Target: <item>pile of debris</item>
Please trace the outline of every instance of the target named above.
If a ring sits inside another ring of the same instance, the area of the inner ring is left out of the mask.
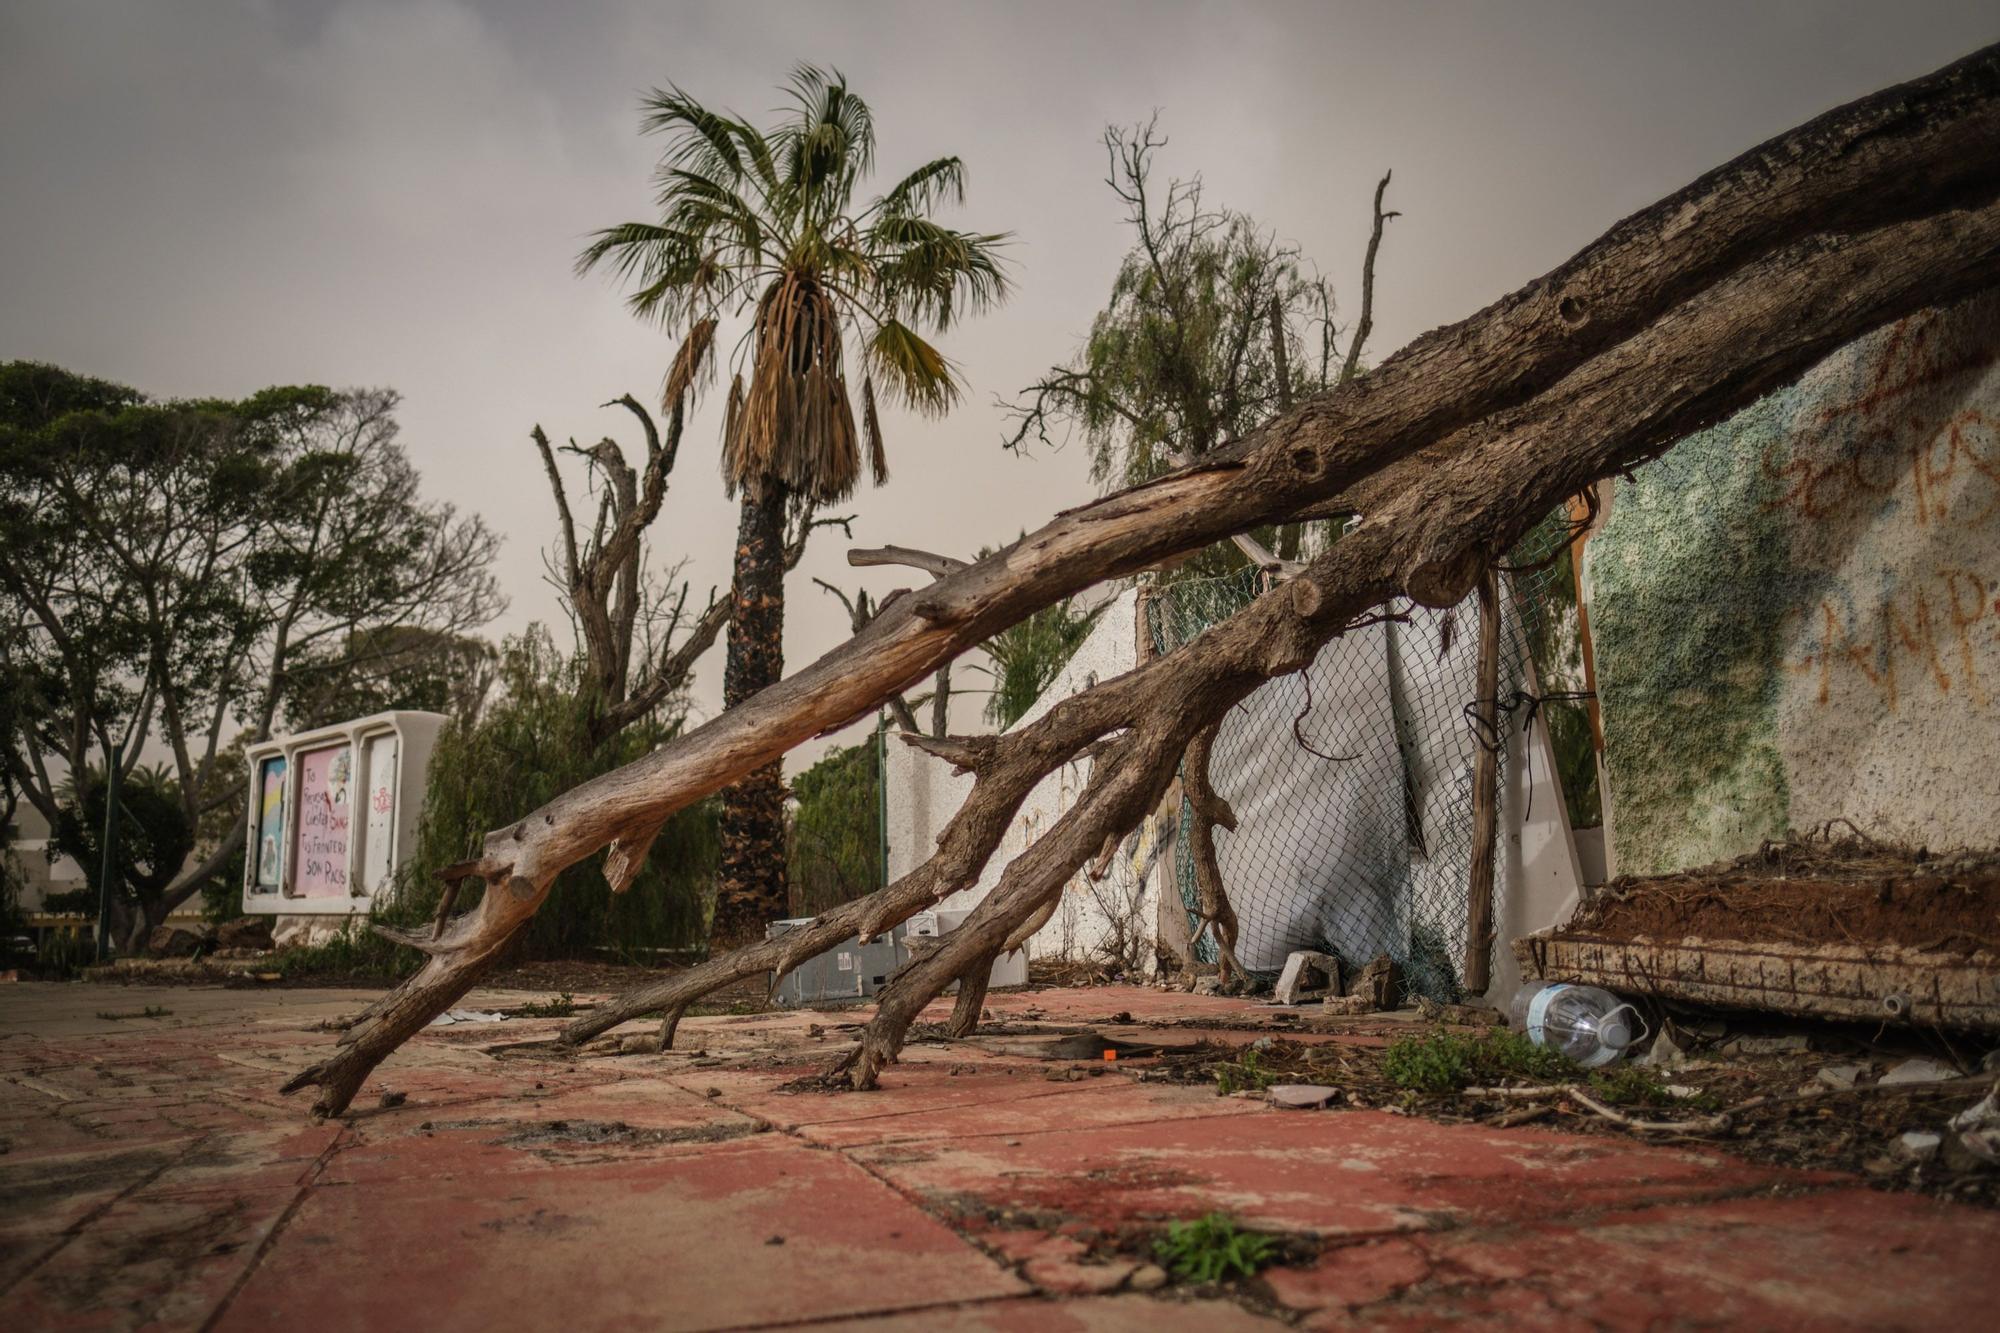
[[[1935,856],[1926,850],[1889,847],[1861,838],[1826,840],[1808,838],[1768,844],[1743,858],[1675,875],[1614,881],[1591,898],[1568,924],[1519,939],[1513,947],[1526,975],[1670,1001],[1835,1020],[1870,1021],[1924,1028],[2000,1033],[2000,851]]]

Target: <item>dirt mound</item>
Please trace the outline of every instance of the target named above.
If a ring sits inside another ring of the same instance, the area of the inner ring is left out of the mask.
[[[1669,876],[1614,879],[1578,911],[1565,930],[1620,938],[1740,940],[1780,940],[1800,943],[1885,944],[1951,952],[2000,951],[2000,850],[1940,855],[1858,839],[1800,839],[1767,845],[1745,857]]]

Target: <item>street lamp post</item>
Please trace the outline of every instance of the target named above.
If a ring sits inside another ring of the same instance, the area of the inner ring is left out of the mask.
[[[96,932],[96,961],[101,964],[108,959],[111,894],[117,859],[117,843],[122,761],[122,754],[107,746],[107,796],[99,888],[98,918]]]

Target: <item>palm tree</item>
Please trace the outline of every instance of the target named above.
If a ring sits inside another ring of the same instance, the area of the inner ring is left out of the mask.
[[[862,207],[855,191],[872,173],[876,138],[870,110],[840,75],[801,65],[786,85],[790,103],[769,131],[707,108],[675,87],[644,98],[642,130],[668,140],[655,175],[660,220],[628,223],[598,232],[578,260],[579,273],[605,264],[628,286],[634,313],[689,332],[688,347],[704,346],[722,318],[750,316],[735,352],[721,448],[725,490],[741,504],[724,687],[725,707],[738,704],[781,677],[786,519],[850,495],[860,479],[864,450],[876,485],[887,479],[876,392],[923,413],[940,416],[957,403],[963,382],[929,338],[1003,300],[1009,287],[998,255],[1006,237],[953,230],[932,219],[940,204],[962,202],[967,174],[959,157],[943,157],[921,166]],[[754,940],[787,906],[782,767],[775,763],[724,792],[717,901],[711,948]],[[850,357],[861,365],[859,430],[846,368]]]

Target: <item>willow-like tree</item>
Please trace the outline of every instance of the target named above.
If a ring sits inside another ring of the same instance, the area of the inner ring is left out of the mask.
[[[769,130],[709,108],[673,87],[643,100],[642,131],[667,139],[655,176],[660,218],[599,231],[579,258],[580,272],[606,266],[626,284],[633,312],[672,328],[747,316],[749,325],[736,345],[721,450],[725,490],[741,504],[724,684],[725,706],[734,707],[781,677],[786,513],[851,495],[866,465],[877,486],[888,476],[877,398],[941,416],[959,400],[963,381],[931,339],[1002,300],[1009,289],[999,256],[1004,235],[955,230],[934,220],[940,205],[962,202],[967,170],[955,155],[931,160],[864,205],[856,194],[873,173],[876,140],[871,111],[840,75],[801,65],[786,84],[791,106]],[[724,792],[714,947],[760,938],[765,922],[784,914],[787,897],[782,766],[771,762]],[[850,386],[850,364],[861,369],[858,394]]]

